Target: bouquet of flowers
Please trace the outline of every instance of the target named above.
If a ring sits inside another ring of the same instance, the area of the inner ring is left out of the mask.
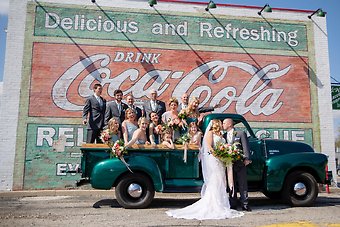
[[[111,155],[114,157],[120,157],[127,153],[127,152],[124,146],[124,142],[123,140],[119,140],[115,142],[112,141],[112,134],[109,129],[106,129],[101,132],[100,138],[104,144],[106,144],[110,147],[112,152],[111,152],[110,156]]]
[[[185,143],[189,143],[190,141],[190,137],[188,133],[184,134],[180,137],[175,140],[175,144],[179,144],[184,145]]]
[[[122,155],[127,154],[127,151],[124,146],[124,141],[122,140],[117,140],[113,145],[111,149],[112,151],[112,153],[114,157],[119,157],[117,158],[124,156]]]
[[[188,117],[188,115],[186,111],[183,110],[182,109],[178,115],[178,118],[182,120],[186,120]]]
[[[190,141],[190,137],[188,133],[184,134],[175,141],[176,144],[180,144],[184,145],[184,149],[183,160],[185,164],[187,161],[187,156],[188,144]]]
[[[106,144],[110,147],[112,147],[113,143],[112,142],[112,134],[109,129],[106,129],[102,131],[100,137],[101,141],[105,144]]]
[[[101,132],[100,138],[104,144],[106,144],[111,148],[110,157],[110,158],[115,157],[119,158],[125,165],[130,172],[132,172],[132,171],[129,167],[129,165],[125,160],[123,156],[125,154],[127,154],[127,151],[124,146],[124,141],[122,140],[118,140],[115,142],[112,141],[112,134],[109,129],[106,129]]]
[[[165,129],[165,126],[160,124],[158,124],[155,128],[155,130],[157,134],[161,134]]]
[[[239,160],[243,160],[245,157],[243,153],[243,150],[240,148],[242,147],[241,143],[237,142],[233,143],[232,145],[226,144],[224,145],[226,146],[231,157],[233,162],[235,162]]]
[[[223,162],[226,166],[229,165],[238,160],[242,160],[244,158],[243,151],[239,148],[241,144],[239,143],[235,143],[231,145],[229,144],[218,143],[215,148],[215,149],[212,150],[212,154]]]
[[[182,128],[186,127],[184,125],[184,124],[181,119],[177,118],[173,118],[175,119],[169,119],[167,123],[167,127],[173,130],[178,131]]]

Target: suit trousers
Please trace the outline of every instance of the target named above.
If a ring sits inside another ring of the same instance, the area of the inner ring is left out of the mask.
[[[101,130],[97,129],[98,130],[88,129],[87,130],[87,138],[86,143],[94,143],[96,140],[96,143],[102,143],[101,138],[100,140],[100,136]]]
[[[240,195],[240,200],[241,206],[245,206],[248,205],[248,194],[247,175],[247,169],[243,162],[244,161],[238,161],[233,164],[233,172],[234,186],[234,190],[230,191],[229,190],[230,202],[231,207],[237,207],[237,191],[239,191]]]

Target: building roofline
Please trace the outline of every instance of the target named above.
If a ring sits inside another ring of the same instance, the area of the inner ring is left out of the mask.
[[[263,7],[256,6],[252,6],[242,5],[232,4],[216,3],[216,5],[223,6],[241,8],[252,9],[256,9],[261,10],[262,8]],[[199,2],[180,0],[159,0],[159,2],[179,3],[188,4],[194,4],[203,5],[207,5],[207,2]],[[305,13],[312,13],[315,11],[311,10],[294,9],[282,8],[272,8],[273,10],[284,11],[296,12]]]

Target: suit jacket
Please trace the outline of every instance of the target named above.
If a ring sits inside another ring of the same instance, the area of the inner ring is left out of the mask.
[[[103,103],[101,107],[98,101],[94,95],[93,95],[86,99],[85,104],[83,108],[83,111],[82,116],[83,120],[88,120],[87,127],[89,129],[96,130],[100,130],[103,128],[104,124],[104,118],[106,107],[106,101],[104,98],[100,97]]]
[[[214,111],[214,107],[199,107],[198,109],[199,113],[204,113],[212,111]]]
[[[142,117],[142,109],[136,106],[133,106],[135,107],[131,109],[135,109],[134,110],[137,116],[137,120],[138,119],[141,117]],[[130,108],[126,103],[126,109],[125,107],[124,111],[129,108]]]
[[[183,103],[179,103],[177,111],[180,112],[183,108],[184,110],[183,106]],[[188,106],[188,105],[187,104],[187,106]]]
[[[159,100],[156,100],[157,108],[155,112],[156,112],[159,117],[160,120],[162,115],[165,111],[166,113],[166,106],[164,102]],[[150,121],[149,116],[149,115],[152,111],[151,105],[151,101],[149,100],[148,100],[144,102],[143,106],[143,110],[148,120],[149,119]]]
[[[108,121],[113,117],[114,117],[118,118],[120,122],[119,121],[120,125],[125,119],[125,110],[127,109],[127,105],[125,103],[121,102],[121,111],[119,114],[118,106],[116,102],[117,101],[111,101],[107,103],[105,115],[105,120],[104,122],[105,126],[108,125]]]
[[[241,144],[244,156],[245,156],[245,159],[250,159],[250,148],[248,139],[246,133],[243,131],[238,131],[234,130],[231,144],[236,143],[234,142],[239,142]],[[223,134],[223,136],[227,142],[227,132]]]

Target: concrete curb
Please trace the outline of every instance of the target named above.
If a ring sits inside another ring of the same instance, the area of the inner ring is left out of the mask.
[[[86,190],[77,190],[71,189],[73,190],[36,190],[14,191],[0,191],[0,198],[13,197],[31,197],[54,196],[90,196],[94,197],[99,196],[103,196],[114,197],[115,195],[114,189],[110,190],[96,190],[92,189]],[[198,193],[156,193],[156,198],[172,198],[177,197],[175,198],[183,197],[188,198],[186,197],[195,198],[201,195]],[[336,187],[330,187],[330,194],[325,191],[320,191],[318,196],[325,196],[340,195],[340,188]],[[250,192],[248,197],[260,197],[265,196],[260,192]]]

